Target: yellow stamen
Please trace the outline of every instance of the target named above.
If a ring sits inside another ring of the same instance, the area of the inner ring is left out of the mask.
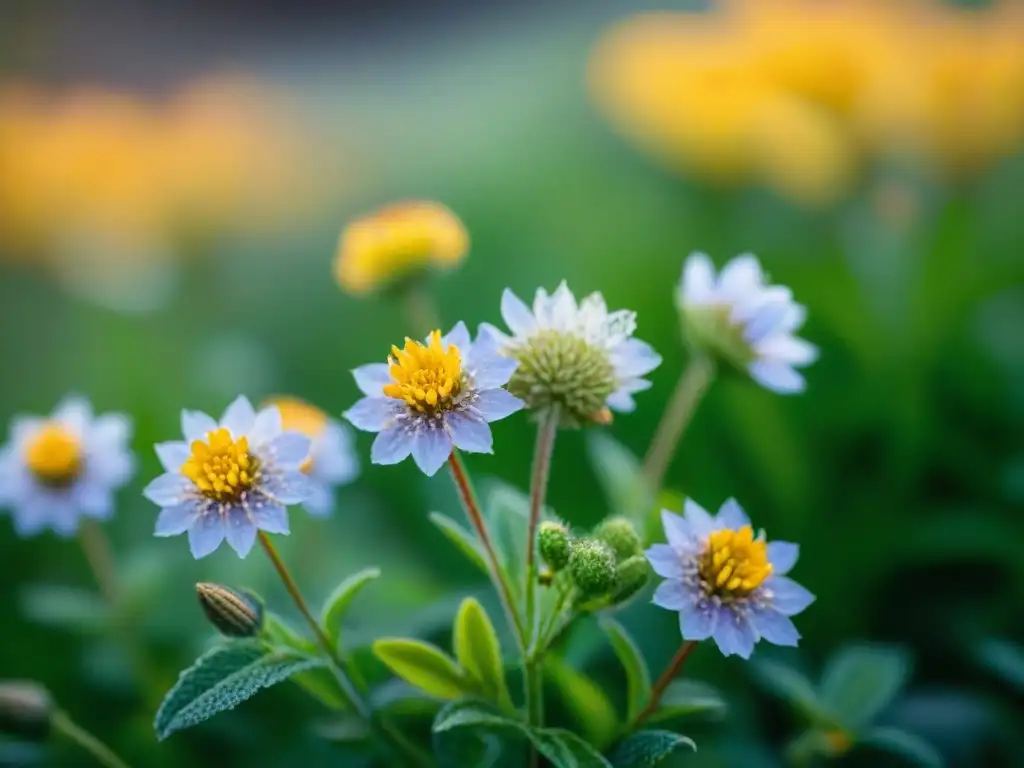
[[[772,565],[768,562],[766,541],[754,539],[752,527],[748,525],[737,530],[718,530],[710,535],[705,549],[700,559],[699,572],[702,582],[715,594],[724,599],[738,598],[748,595],[760,586],[772,572]]]
[[[40,481],[49,485],[67,485],[76,478],[81,468],[81,445],[79,439],[58,423],[50,422],[45,424],[27,446],[26,457],[27,466]]]
[[[439,329],[430,334],[427,346],[406,337],[404,350],[392,345],[392,354],[389,358],[390,374],[394,381],[384,386],[383,391],[385,396],[405,401],[412,408],[422,413],[432,413],[449,408],[460,390],[462,373],[460,349],[452,344],[443,347]]]
[[[298,398],[285,396],[271,398],[265,402],[263,406],[277,406],[281,415],[283,429],[287,431],[297,431],[307,435],[313,442],[322,435],[328,422],[328,416],[323,410]],[[309,474],[313,467],[313,460],[311,456],[300,465],[300,471]]]
[[[194,440],[191,445],[191,455],[181,467],[181,472],[193,482],[202,494],[208,498],[221,502],[236,501],[251,488],[258,476],[259,466],[257,459],[249,453],[247,437],[242,437],[235,441],[227,429],[219,428],[208,433],[205,440]]]

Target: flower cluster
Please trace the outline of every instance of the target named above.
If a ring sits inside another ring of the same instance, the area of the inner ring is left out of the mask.
[[[762,181],[801,204],[834,202],[853,186],[866,159],[912,156],[953,176],[982,169],[1019,148],[1024,135],[1024,58],[1019,54],[1024,18],[1013,2],[993,2],[969,11],[935,0],[904,3],[841,0],[837,2],[720,0],[707,13],[645,13],[618,24],[598,45],[590,64],[593,96],[615,125],[646,151],[682,172],[727,185]]]

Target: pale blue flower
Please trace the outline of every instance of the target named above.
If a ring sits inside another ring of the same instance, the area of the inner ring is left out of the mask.
[[[422,472],[431,477],[445,464],[454,448],[473,453],[493,453],[492,434],[488,424],[520,410],[524,403],[502,388],[516,368],[516,361],[500,355],[490,339],[481,335],[474,344],[464,323],[460,322],[444,338],[435,330],[423,345],[407,338],[404,349],[393,348],[389,364],[368,364],[352,371],[357,384],[365,396],[343,415],[359,430],[378,433],[371,450],[371,461],[377,464],[396,464],[411,455]]]
[[[173,536],[187,532],[193,557],[199,559],[215,551],[224,539],[243,558],[251,550],[259,530],[269,533],[289,534],[289,524],[286,506],[305,502],[311,494],[310,482],[300,468],[309,455],[311,440],[300,432],[282,430],[280,411],[275,407],[264,408],[257,415],[247,397],[240,396],[226,409],[219,423],[203,412],[182,410],[181,422],[184,440],[156,444],[155,450],[166,472],[152,481],[142,493],[162,508],[154,530],[157,536]]]
[[[806,308],[795,302],[789,287],[768,284],[758,259],[752,254],[743,254],[730,261],[717,276],[710,258],[704,253],[693,253],[685,261],[682,276],[676,292],[676,303],[682,313],[688,338],[698,347],[745,371],[762,386],[781,394],[801,393],[806,387],[804,377],[795,369],[812,364],[818,357],[817,346],[793,335],[806,320]]]
[[[481,326],[496,342],[503,353],[518,361],[520,365],[508,385],[509,391],[523,399],[531,410],[542,412],[557,405],[564,424],[572,426],[605,419],[601,412],[606,408],[621,412],[632,412],[635,408],[634,394],[649,388],[651,383],[643,377],[660,365],[662,359],[649,344],[632,337],[636,327],[636,313],[628,310],[609,311],[602,294],[595,292],[578,302],[564,280],[551,296],[543,289],[538,289],[531,309],[507,288],[502,295],[501,312],[509,331],[508,335],[487,323]]]
[[[49,528],[61,536],[72,536],[78,529],[80,516],[104,521],[113,514],[115,491],[128,482],[134,472],[135,460],[128,446],[132,431],[132,421],[122,413],[94,415],[89,401],[83,397],[72,395],[64,398],[49,417],[20,415],[11,421],[9,442],[0,449],[0,504],[10,509],[15,529],[22,536],[31,536]]]
[[[679,612],[682,637],[687,640],[714,639],[722,654],[749,658],[757,642],[762,639],[777,645],[796,646],[800,636],[790,618],[807,608],[814,600],[814,595],[786,575],[796,563],[799,552],[798,545],[786,542],[766,542],[762,534],[754,539],[749,519],[735,499],[728,499],[714,517],[690,499],[685,502],[684,517],[665,511],[661,512],[667,543],[654,545],[645,552],[653,570],[665,579],[654,593],[653,602],[661,607]]]

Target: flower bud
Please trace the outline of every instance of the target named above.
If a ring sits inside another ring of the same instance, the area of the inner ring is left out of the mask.
[[[200,605],[211,624],[225,636],[239,638],[256,636],[262,631],[264,615],[262,602],[249,592],[239,592],[218,584],[208,583],[197,583],[196,590]]]
[[[570,555],[570,540],[567,528],[559,522],[545,521],[540,524],[538,534],[538,546],[541,557],[551,568],[555,572],[561,571],[568,564]]]
[[[616,579],[616,566],[614,552],[605,543],[591,539],[585,539],[572,543],[569,564],[569,570],[575,585],[583,598],[597,597],[607,593],[614,587]]]
[[[642,543],[639,535],[630,521],[624,517],[612,517],[602,522],[594,531],[593,536],[608,545],[614,552],[617,560],[621,562],[627,558],[642,554]]]
[[[53,703],[49,693],[40,685],[31,681],[2,681],[0,685],[0,733],[6,733],[18,737],[42,740],[48,735],[53,711]]]
[[[643,555],[635,555],[622,561],[618,566],[616,573],[616,587],[612,602],[616,604],[623,603],[639,592],[648,582],[651,573],[648,561]]]

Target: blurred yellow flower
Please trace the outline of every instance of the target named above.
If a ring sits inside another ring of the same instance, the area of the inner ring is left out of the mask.
[[[591,61],[590,82],[595,101],[617,127],[644,150],[682,172],[717,183],[765,183],[802,204],[827,203],[840,197],[856,182],[861,165],[871,157],[917,156],[946,172],[980,168],[1018,147],[1024,134],[1024,29],[1022,14],[1007,3],[995,3],[985,10],[958,11],[930,2],[771,0],[726,0],[707,13],[655,13],[638,15],[617,25],[598,43]]]
[[[357,295],[366,294],[431,267],[451,268],[459,264],[468,252],[469,236],[461,221],[453,212],[439,203],[428,201],[408,201],[389,205],[351,222],[341,233],[334,265],[335,277],[343,289]]]

